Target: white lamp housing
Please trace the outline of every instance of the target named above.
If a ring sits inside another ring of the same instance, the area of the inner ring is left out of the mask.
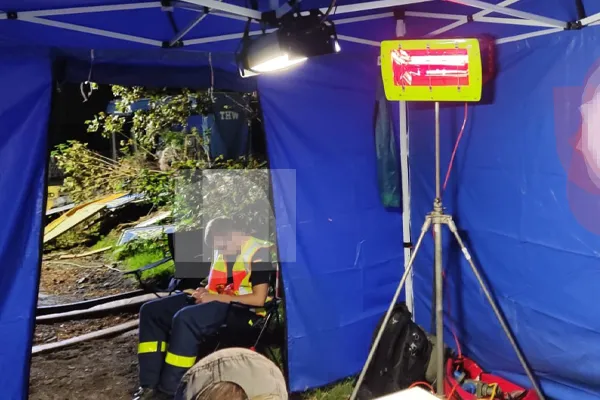
[[[241,58],[240,72],[242,77],[247,77],[279,70],[283,70],[302,63],[308,59],[304,55],[294,54],[283,46],[281,44],[278,32],[277,31],[260,36],[248,42],[245,52],[245,57]]]
[[[298,13],[285,15],[278,23],[279,29],[273,32],[253,37],[246,35],[242,40],[242,48],[237,58],[238,66],[242,77],[248,77],[280,70],[284,70],[300,64],[312,57],[340,52],[341,48],[338,42],[334,24],[326,19],[319,10],[311,10],[308,15],[302,15]]]

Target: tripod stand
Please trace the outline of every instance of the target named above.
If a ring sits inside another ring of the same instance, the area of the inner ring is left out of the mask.
[[[475,276],[496,317],[508,339],[540,400],[546,400],[502,313],[495,302],[487,286],[474,263],[470,254],[463,241],[451,216],[444,214],[441,197],[440,172],[440,117],[439,102],[435,102],[435,140],[436,196],[431,213],[426,216],[420,234],[400,282],[373,343],[366,362],[357,381],[350,399],[355,400],[366,373],[372,360],[399,296],[412,269],[414,262],[426,233],[433,227],[434,237],[434,249],[435,279],[436,343],[437,361],[436,389],[438,397],[444,398],[445,355],[443,336],[443,275],[442,252],[442,225],[447,226],[457,242],[464,256]]]

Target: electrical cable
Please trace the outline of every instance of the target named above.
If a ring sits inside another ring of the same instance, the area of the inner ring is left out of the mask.
[[[445,190],[448,182],[453,165],[456,153],[460,142],[464,132],[468,117],[468,104],[465,102],[464,120],[453,150],[450,162],[448,167],[447,172],[443,186],[443,191]]]
[[[447,186],[452,168],[453,166],[457,150],[465,130],[466,125],[468,117],[468,105],[469,104],[465,103],[463,123],[455,144],[450,160],[442,190],[442,194],[443,194]],[[455,342],[457,349],[459,359],[462,358],[462,351],[457,335],[455,327],[451,323],[450,329],[454,337]],[[448,314],[451,314],[450,309],[451,311],[450,303],[448,306]],[[446,283],[446,277],[444,273],[444,283]],[[449,298],[448,301],[449,304]]]
[[[498,388],[498,383],[494,383],[491,385],[493,388],[493,390],[491,395],[489,399],[490,400],[494,400],[496,397],[497,392]]]
[[[431,385],[429,383],[421,381],[418,381],[409,386],[409,389],[418,386],[424,386],[428,388],[431,392],[431,393],[435,393],[435,391]]]
[[[453,386],[453,387],[449,395],[448,396],[448,400],[452,400],[452,398],[454,394],[455,393],[457,388],[458,388],[459,384],[457,381]]]

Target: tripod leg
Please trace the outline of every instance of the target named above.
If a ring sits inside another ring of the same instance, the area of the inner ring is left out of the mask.
[[[460,247],[463,254],[475,276],[489,303],[492,308],[494,313],[512,346],[519,360],[540,400],[545,400],[545,397],[542,392],[533,373],[530,368],[509,327],[501,311],[498,307],[473,261],[471,256],[457,230],[456,226],[452,220],[448,224],[449,228],[454,235]]]
[[[421,233],[418,239],[407,266],[387,311],[383,320],[380,328],[375,338],[368,356],[353,390],[350,400],[355,400],[366,373],[379,344],[384,331],[391,316],[391,314],[407,278],[411,271],[416,256],[426,233],[429,229],[431,225],[431,220],[429,216],[427,216],[422,227]]]
[[[444,377],[445,373],[444,344],[443,336],[444,332],[443,311],[443,278],[442,255],[442,233],[441,224],[437,221],[432,225],[435,233],[434,243],[435,279],[435,301],[436,317],[436,340],[437,362],[436,391],[438,395],[444,395]]]

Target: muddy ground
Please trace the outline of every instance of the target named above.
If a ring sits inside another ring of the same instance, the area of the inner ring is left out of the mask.
[[[66,321],[47,325],[37,324],[34,337],[34,345],[43,344],[59,341],[118,325],[119,325],[138,318],[137,314],[128,314],[124,313],[116,316],[108,316],[100,318],[79,320],[75,321]]]
[[[111,400],[130,399],[137,382],[136,334],[87,342],[50,353],[33,356],[31,365],[30,392],[30,400]],[[121,273],[113,269],[113,265],[100,254],[89,257],[67,260],[60,260],[56,257],[46,255],[42,268],[38,306],[45,306],[86,300],[133,290],[137,288],[135,282],[123,277]],[[124,323],[138,317],[136,314],[125,314],[85,320],[60,322],[53,324],[36,326],[34,345],[55,342]]]
[[[131,394],[135,390],[137,378],[137,365],[136,350],[137,336],[132,336],[93,341],[51,353],[34,356],[32,360],[30,384],[30,400],[112,400],[131,399]]]
[[[40,282],[40,295],[38,301],[38,306],[45,306],[87,300],[133,290],[137,288],[133,281],[124,277],[120,271],[116,270],[115,266],[102,255],[94,255],[94,256],[71,260],[49,259],[43,261]],[[44,258],[51,258],[49,255]]]

